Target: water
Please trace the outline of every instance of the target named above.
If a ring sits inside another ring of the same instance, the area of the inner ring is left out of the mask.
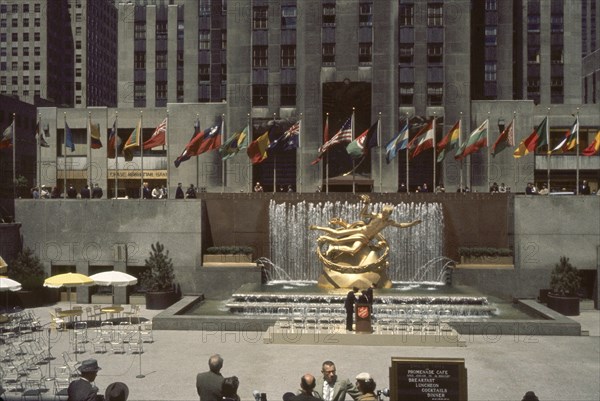
[[[316,255],[317,238],[322,233],[307,229],[311,225],[327,226],[330,219],[339,217],[348,222],[358,222],[363,203],[336,202],[314,203],[305,201],[295,204],[270,202],[269,217],[271,261],[277,268],[286,273],[288,277],[281,276],[276,270],[272,272],[273,279],[304,280],[317,280],[322,271],[322,266]],[[392,281],[422,281],[443,282],[445,270],[454,263],[443,256],[443,237],[444,223],[441,203],[416,203],[412,202],[396,204],[391,218],[399,222],[409,222],[421,218],[422,223],[407,229],[388,227],[381,232],[390,246],[389,275]],[[381,212],[384,203],[371,203],[369,212]]]

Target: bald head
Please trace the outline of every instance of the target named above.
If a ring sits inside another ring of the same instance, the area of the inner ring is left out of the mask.
[[[223,365],[223,361],[222,357],[218,354],[215,354],[210,357],[208,362],[210,371],[217,373],[219,373]]]
[[[312,394],[313,390],[315,387],[315,379],[313,375],[308,373],[307,373],[301,377],[301,387],[302,391],[309,395]]]

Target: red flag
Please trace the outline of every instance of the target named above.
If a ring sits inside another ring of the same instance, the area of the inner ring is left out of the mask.
[[[166,142],[167,118],[165,118],[156,128],[152,136],[146,141],[145,141],[143,146],[144,150],[151,149],[158,146],[164,146]]]

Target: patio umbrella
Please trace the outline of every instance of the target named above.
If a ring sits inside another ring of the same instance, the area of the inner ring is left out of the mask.
[[[0,276],[0,292],[7,292],[6,297],[5,306],[5,310],[8,311],[8,291],[16,291],[20,290],[22,286],[21,285],[20,283],[7,277]]]
[[[69,309],[71,309],[71,300],[70,293],[71,287],[84,286],[90,286],[96,283],[89,277],[85,275],[78,273],[72,273],[70,272],[49,277],[45,280],[43,286],[51,288],[57,288],[66,287],[68,291],[69,305]]]
[[[107,286],[113,286],[112,292],[114,297],[114,287],[123,287],[137,284],[137,278],[133,276],[123,272],[119,271],[106,271],[104,272],[98,273],[89,277],[93,279],[96,285]]]

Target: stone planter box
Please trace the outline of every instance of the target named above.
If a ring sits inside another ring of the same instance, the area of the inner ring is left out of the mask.
[[[169,307],[176,302],[179,298],[177,293],[173,291],[167,292],[148,292],[145,294],[146,302],[146,308],[150,310],[158,310],[165,309]]]
[[[578,316],[580,313],[580,301],[579,297],[563,296],[558,295],[550,293],[548,295],[548,307],[560,313],[565,316]]]
[[[210,263],[224,263],[228,264],[235,263],[251,263],[253,254],[237,254],[233,255],[221,254],[210,254],[208,255],[203,255],[203,264]]]
[[[513,256],[461,256],[461,264],[466,264],[489,265],[513,265]]]
[[[134,305],[145,305],[146,303],[146,298],[144,294],[135,294],[129,296],[129,304]]]
[[[94,304],[107,304],[112,305],[113,303],[113,297],[112,295],[100,294],[93,294],[91,297],[91,303]]]

